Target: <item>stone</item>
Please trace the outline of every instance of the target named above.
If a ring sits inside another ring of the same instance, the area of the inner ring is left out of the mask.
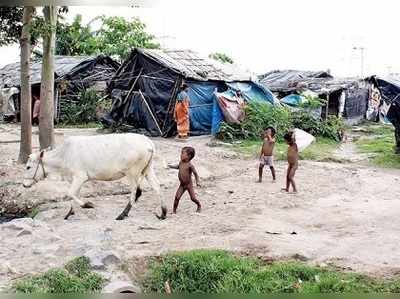
[[[26,229],[29,230],[33,225],[33,219],[29,218],[21,218],[19,219],[15,219],[0,226],[4,229],[6,229],[18,231]]]
[[[65,255],[65,251],[61,244],[47,244],[49,245],[37,246],[31,250],[34,255],[40,255],[51,254],[59,256],[63,256]]]
[[[59,236],[55,234],[53,235],[49,238],[50,243],[51,242],[56,242],[61,241],[64,239]]]
[[[103,290],[103,293],[141,293],[141,291],[140,287],[129,282],[123,281],[113,281],[106,285]]]
[[[17,274],[18,272],[13,268],[8,264],[10,263],[4,262],[0,265],[0,273],[3,274]]]
[[[29,229],[23,229],[23,230],[18,233],[17,232],[17,237],[20,237],[28,235],[32,235],[32,231]]]
[[[37,228],[43,228],[47,230],[52,232],[54,231],[53,228],[49,227],[48,224],[43,221],[35,219],[34,218],[32,225],[32,227]]]
[[[92,249],[94,250],[87,251],[85,254],[86,257],[89,258],[92,268],[96,270],[104,270],[109,266],[115,264],[120,264],[121,260],[119,256],[115,253],[111,251],[100,251],[96,249]]]

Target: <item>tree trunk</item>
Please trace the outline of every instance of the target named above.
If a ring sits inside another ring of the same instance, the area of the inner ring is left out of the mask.
[[[46,27],[46,32],[43,33],[43,54],[42,65],[41,86],[39,136],[40,148],[44,149],[49,147],[54,148],[55,143],[54,136],[54,59],[56,27],[57,11],[57,7],[53,6],[46,6],[43,10]]]
[[[34,7],[25,6],[23,14],[23,26],[20,40],[21,54],[20,60],[21,64],[21,89],[20,93],[21,109],[21,136],[20,149],[18,161],[21,163],[26,163],[31,152],[32,148],[32,135],[31,112],[31,96],[30,73],[30,65],[31,47],[30,42],[31,38],[30,33],[30,26],[34,10]]]

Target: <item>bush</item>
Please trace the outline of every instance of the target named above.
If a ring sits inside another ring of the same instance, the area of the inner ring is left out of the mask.
[[[299,128],[315,136],[324,137],[340,141],[340,133],[344,126],[342,120],[336,117],[331,116],[326,120],[317,119],[311,116],[311,114],[306,112],[291,112],[287,107],[276,107],[269,104],[258,102],[248,103],[246,110],[246,118],[240,125],[234,124],[234,125],[223,122],[221,125],[220,131],[217,137],[223,140],[233,141],[239,139],[257,139],[261,138],[263,130],[269,126],[273,126],[277,131],[277,140],[282,141],[284,135],[289,129]]]
[[[300,105],[301,108],[316,109],[321,107],[322,105],[327,103],[327,101],[318,97],[318,95],[313,95],[306,92],[304,93],[301,94],[301,95],[305,100],[305,102]]]
[[[27,278],[17,282],[13,287],[14,290],[19,293],[92,293],[101,291],[105,281],[99,274],[95,273],[90,270],[90,263],[87,257],[79,257],[70,262],[62,269],[52,269],[43,274],[42,274]]]
[[[351,292],[355,293],[364,292],[399,292],[399,281],[385,281],[375,280],[362,275],[343,273],[330,269],[313,267],[297,262],[277,262],[270,265],[264,265],[259,261],[253,258],[236,257],[229,253],[223,251],[207,250],[198,250],[194,251],[163,256],[159,261],[155,261],[151,264],[150,269],[144,283],[144,291],[150,292],[164,293],[164,283],[168,281],[173,293],[227,293],[242,294],[251,293],[256,294],[271,293],[324,293]]]
[[[83,91],[79,94],[79,102],[67,102],[63,108],[62,114],[61,123],[68,125],[85,124],[97,121],[97,111],[98,107],[104,106],[104,101],[100,101],[100,98],[96,91],[92,89],[88,89]]]
[[[218,136],[219,138],[224,140],[247,139],[257,139],[261,138],[264,129],[269,126],[273,126],[277,131],[277,135],[278,139],[282,139],[285,132],[291,128],[290,110],[286,108],[276,107],[271,106],[271,105],[259,102],[253,102],[246,106],[245,113],[246,111],[246,119],[239,125],[233,125],[223,122]]]

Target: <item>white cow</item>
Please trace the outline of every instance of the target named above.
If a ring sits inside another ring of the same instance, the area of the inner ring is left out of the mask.
[[[67,176],[72,178],[72,183],[68,195],[73,199],[70,210],[65,217],[65,219],[74,214],[74,203],[79,204],[83,208],[93,208],[93,204],[89,202],[83,203],[79,198],[79,192],[82,185],[89,180],[111,181],[120,179],[126,176],[130,182],[131,190],[131,194],[130,199],[125,209],[117,218],[117,220],[122,220],[127,217],[132,206],[133,198],[135,203],[141,195],[141,184],[143,179],[146,178],[150,185],[156,192],[160,200],[161,208],[161,216],[156,216],[161,219],[166,219],[167,209],[160,195],[160,185],[155,175],[153,167],[153,158],[155,154],[155,147],[152,141],[145,136],[136,134],[111,134],[109,135],[87,136],[78,136],[70,137],[65,140],[64,144],[54,150],[46,151],[30,155],[29,160],[26,166],[26,174],[24,178],[23,186],[27,188],[32,186],[37,182],[45,178],[50,173],[58,173],[62,176]]]

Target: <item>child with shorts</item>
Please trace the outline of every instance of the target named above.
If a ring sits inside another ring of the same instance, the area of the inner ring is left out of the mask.
[[[274,158],[273,156],[274,148],[276,140],[275,139],[276,131],[273,127],[269,127],[264,131],[263,138],[263,144],[261,150],[260,156],[259,173],[259,181],[257,182],[261,183],[262,181],[263,172],[264,166],[268,166],[270,168],[272,176],[274,183],[276,180],[276,175],[274,165]]]

